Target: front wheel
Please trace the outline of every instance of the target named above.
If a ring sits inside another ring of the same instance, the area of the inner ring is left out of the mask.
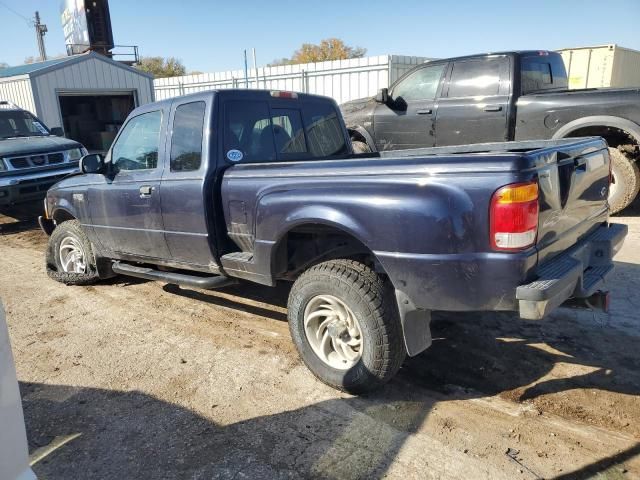
[[[352,140],[352,145],[354,153],[358,154],[367,153],[371,153],[371,149],[367,143],[362,141],[356,140]]]
[[[59,282],[69,285],[88,285],[96,282],[99,278],[94,255],[90,242],[77,220],[70,220],[62,223],[55,228],[49,239],[46,262],[46,269],[49,277]]]
[[[289,325],[293,341],[302,359],[315,376],[323,382],[335,388],[353,393],[361,393],[377,388],[391,379],[400,368],[405,357],[405,351],[397,308],[393,300],[393,292],[380,276],[365,265],[351,260],[331,260],[311,267],[296,280],[290,293],[288,304]]]

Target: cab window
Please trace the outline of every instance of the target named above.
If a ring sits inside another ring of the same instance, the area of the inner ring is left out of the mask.
[[[446,64],[437,65],[424,67],[410,74],[394,87],[392,94],[394,100],[402,99],[406,101],[419,100],[427,100],[435,98],[442,74]]]
[[[566,89],[568,85],[566,72],[562,59],[559,55],[547,54],[548,55],[526,56],[521,59],[521,89],[523,94],[556,89]]]
[[[225,155],[228,160],[235,162],[264,162],[282,160],[301,160],[333,156],[347,153],[345,137],[335,109],[329,105],[325,106],[311,102],[305,103],[301,108],[270,108],[268,102],[244,101],[228,101],[225,107],[226,124],[225,139]]]
[[[112,148],[111,159],[116,171],[125,171],[154,169],[157,167],[158,157],[159,138],[162,116],[162,111],[154,111],[139,115],[128,121]]]
[[[490,96],[499,94],[500,80],[500,75],[503,59],[469,60],[457,62],[453,64],[449,89],[448,96],[452,98],[482,96]]]
[[[206,106],[205,102],[199,101],[180,105],[176,108],[173,123],[173,130],[171,142],[170,163],[170,171],[194,171],[199,169],[202,161],[202,146],[205,110]]]

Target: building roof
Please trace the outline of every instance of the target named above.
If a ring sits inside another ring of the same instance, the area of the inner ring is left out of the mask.
[[[4,68],[5,69],[0,69],[0,78],[22,75],[29,74],[38,70],[62,63],[63,63],[72,59],[72,57],[62,57],[64,58],[53,59],[42,62],[36,62],[29,64],[22,65]]]
[[[124,69],[129,70],[146,77],[153,78],[152,74],[140,70],[129,66],[105,56],[94,52],[64,57],[35,63],[0,69],[0,78],[5,78],[22,75],[39,74],[42,72],[63,68],[68,64],[74,63],[86,60],[90,58],[95,58]]]

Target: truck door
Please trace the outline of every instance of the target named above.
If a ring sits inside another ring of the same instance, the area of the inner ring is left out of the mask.
[[[123,127],[107,156],[107,162],[111,163],[109,175],[103,184],[90,188],[89,193],[89,206],[91,218],[96,233],[103,246],[114,252],[131,255],[138,257],[167,258],[168,252],[163,230],[160,197],[160,183],[163,165],[163,149],[159,148],[160,140],[164,135],[163,111],[159,109],[147,111],[129,119]]]
[[[508,141],[507,113],[511,88],[509,70],[509,59],[505,57],[491,57],[456,61],[451,64],[443,92],[437,106],[436,129],[436,146]]]
[[[423,67],[415,70],[399,81],[391,90],[388,103],[377,106],[374,115],[374,128],[377,150],[405,149],[435,146],[434,120],[436,113],[435,97],[438,91],[446,64],[440,64]]]
[[[210,133],[205,127],[209,123],[204,120],[210,117],[211,94],[205,94],[200,98],[179,99],[174,101],[169,122],[170,142],[167,146],[169,165],[164,171],[162,179],[162,214],[166,239],[172,261],[202,267],[209,268],[216,265],[210,242],[214,242],[214,235],[209,233],[206,208],[213,206],[213,197],[207,198],[205,181],[208,168],[215,168],[215,164],[210,166],[204,159],[210,158],[208,137]]]

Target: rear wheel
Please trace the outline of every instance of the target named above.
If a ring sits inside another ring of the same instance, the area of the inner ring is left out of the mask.
[[[637,164],[632,160],[627,157],[624,153],[616,148],[609,148],[609,152],[611,160],[612,176],[612,182],[610,186],[608,199],[611,213],[618,213],[632,203],[640,190],[640,171]]]
[[[49,240],[46,262],[47,273],[49,277],[59,282],[69,285],[88,285],[96,282],[99,278],[94,255],[90,242],[77,220],[70,220],[62,223],[55,228]]]
[[[301,357],[309,369],[323,382],[335,388],[353,393],[361,393],[378,387],[391,379],[399,369],[405,357],[405,351],[397,308],[393,300],[393,292],[380,276],[363,264],[350,260],[331,260],[312,267],[302,274],[293,285],[288,301],[288,313],[291,335]]]

